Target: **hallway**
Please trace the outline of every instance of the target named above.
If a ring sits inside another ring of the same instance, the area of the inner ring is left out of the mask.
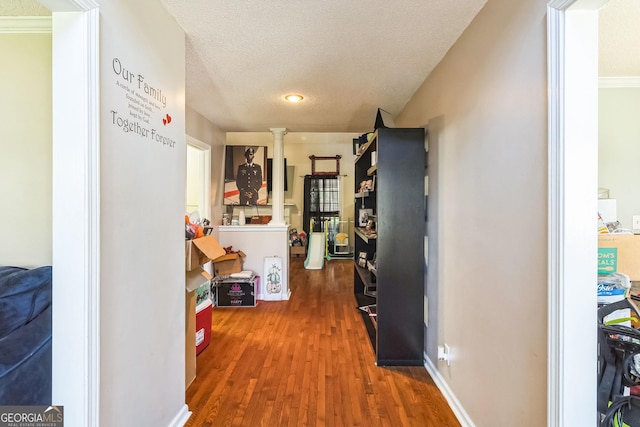
[[[353,295],[353,262],[338,260],[327,261],[323,270],[304,270],[302,258],[292,258],[290,274],[291,300],[259,303],[255,308],[214,308],[211,343],[197,358],[197,377],[186,392],[186,402],[193,413],[187,425],[192,427],[253,426],[393,426],[452,427],[460,425],[441,393],[423,367],[375,367],[372,348]]]

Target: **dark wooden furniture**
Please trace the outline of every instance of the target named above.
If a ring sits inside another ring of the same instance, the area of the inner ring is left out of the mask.
[[[402,365],[422,365],[424,346],[424,284],[425,270],[424,251],[425,197],[424,186],[425,166],[424,129],[379,128],[369,141],[360,148],[355,161],[355,215],[356,221],[354,281],[354,292],[359,305],[370,312],[370,316],[364,316],[365,322],[372,321],[373,333],[376,364],[381,366]],[[372,213],[367,219],[368,227],[364,227],[363,212]],[[363,267],[360,259],[365,253],[368,263]]]

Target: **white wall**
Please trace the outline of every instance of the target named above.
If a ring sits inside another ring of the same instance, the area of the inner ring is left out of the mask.
[[[186,111],[186,133],[197,140],[211,146],[211,191],[210,195],[211,205],[211,219],[212,224],[219,224],[222,217],[223,209],[222,205],[223,197],[223,191],[222,187],[224,172],[224,157],[225,133],[219,129],[216,125],[210,122],[201,115],[187,106]]]
[[[0,155],[0,196],[3,206],[0,215],[0,265],[14,265],[30,267],[52,264],[52,222],[51,217],[52,189],[51,184],[52,162],[51,154],[52,138],[51,34],[0,34],[0,55],[2,62],[0,69]]]
[[[101,327],[100,356],[100,424],[107,426],[168,426],[184,409],[185,360],[184,243],[184,217],[186,162],[185,123],[185,39],[183,31],[157,1],[100,0],[101,148],[101,167],[100,323]],[[156,89],[156,96],[143,90],[145,83]],[[126,133],[121,120],[127,119],[133,127]]]
[[[399,126],[428,127],[429,147],[438,146],[428,161],[437,163],[437,179],[430,183],[430,219],[436,211],[439,223],[436,238],[437,246],[428,249],[438,268],[438,283],[429,283],[426,291],[430,298],[437,296],[437,327],[428,328],[427,352],[439,375],[470,420],[477,426],[499,426],[506,425],[537,426],[546,425],[547,297],[547,183],[546,0],[490,0],[406,106],[395,122]],[[436,343],[451,346],[451,366],[436,361]]]
[[[304,205],[304,176],[311,173],[310,155],[330,157],[341,155],[340,164],[340,175],[346,175],[342,179],[343,186],[342,203],[344,219],[348,217],[353,221],[354,211],[354,157],[352,143],[357,134],[343,133],[292,133],[284,135],[284,156],[287,160],[287,170],[288,188],[284,195],[285,203],[296,205],[290,208],[291,218],[291,226],[301,231],[303,229],[302,225]],[[229,132],[227,136],[227,145],[250,145],[267,146],[267,153],[269,158],[273,158],[273,134],[269,132]],[[325,161],[318,161],[317,171],[328,170],[332,165]]]
[[[640,215],[640,189],[637,184],[640,180],[640,168],[638,168],[638,159],[640,159],[640,122],[636,114],[640,109],[640,88],[600,88],[599,93],[599,157],[598,186],[610,189],[610,197],[617,199],[617,209],[618,219],[624,228],[632,229],[632,215]]]

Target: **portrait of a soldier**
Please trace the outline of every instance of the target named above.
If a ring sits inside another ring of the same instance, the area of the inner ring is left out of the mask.
[[[256,205],[258,202],[258,192],[262,185],[263,180],[262,169],[259,164],[254,163],[255,149],[251,147],[246,150],[244,154],[246,161],[238,166],[236,177],[236,184],[239,191],[239,201],[240,205]]]

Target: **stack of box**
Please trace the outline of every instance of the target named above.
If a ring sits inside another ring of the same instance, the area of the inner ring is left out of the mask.
[[[609,274],[617,272],[623,273],[629,276],[631,281],[640,281],[640,235],[626,234],[602,234],[598,236],[598,274]]]
[[[185,374],[186,388],[190,385],[196,374],[196,363],[197,347],[201,352],[208,344],[210,339],[211,325],[211,304],[206,305],[206,300],[211,300],[207,291],[204,298],[202,288],[209,288],[212,276],[201,267],[212,259],[216,259],[226,254],[225,250],[221,247],[214,237],[209,235],[194,240],[186,240],[185,253],[186,284],[185,313]],[[199,311],[197,308],[197,292],[200,288],[201,302]]]
[[[241,251],[237,251],[237,252],[225,254],[214,259],[213,260],[214,268],[215,272],[215,276],[224,277],[232,274],[241,272],[243,264],[244,258],[247,256]]]
[[[598,234],[598,276],[597,296],[599,304],[606,304],[628,298],[631,281],[640,281],[640,236],[631,234]],[[632,316],[629,308],[615,311],[603,320],[612,321],[619,319],[628,319]],[[623,321],[621,325],[631,326],[630,321]],[[625,286],[616,283],[620,281],[626,282]],[[625,278],[619,280],[617,276]]]

